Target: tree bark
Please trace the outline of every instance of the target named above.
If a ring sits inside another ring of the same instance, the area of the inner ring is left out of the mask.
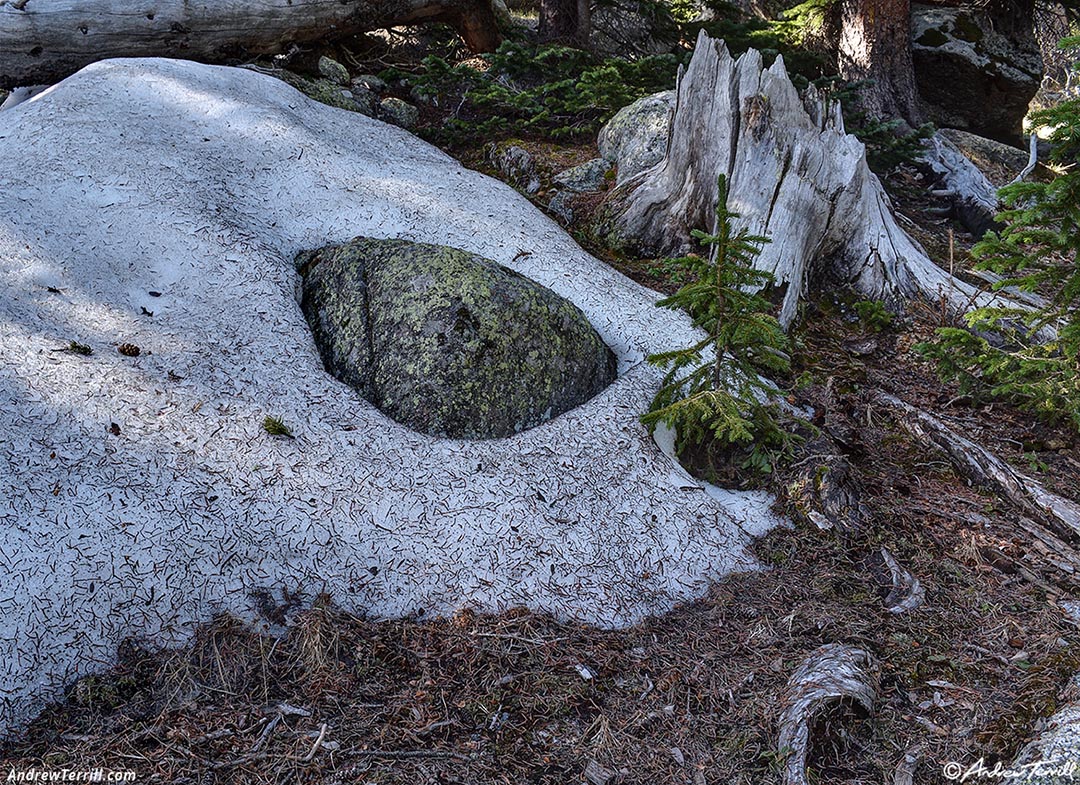
[[[838,47],[838,67],[841,77],[849,81],[872,80],[862,93],[862,107],[870,116],[880,118],[901,118],[913,127],[919,125],[921,115],[917,101],[910,38],[910,0],[842,0],[840,4],[840,35]]]
[[[0,88],[55,82],[96,61],[114,57],[165,56],[215,63],[284,51],[290,44],[346,36],[397,24],[442,21],[454,25],[472,50],[489,51],[498,46],[500,38],[490,0],[221,0],[198,2],[187,0],[0,0]]]
[[[586,46],[588,42],[591,24],[591,12],[589,0],[540,0],[540,16],[538,33],[541,41]]]

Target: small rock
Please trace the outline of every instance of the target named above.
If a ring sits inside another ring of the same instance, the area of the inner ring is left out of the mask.
[[[612,165],[602,158],[596,158],[587,162],[563,171],[554,176],[555,182],[572,191],[579,192],[593,192],[603,190],[606,182],[606,176]]]
[[[535,194],[540,190],[541,183],[535,159],[527,150],[520,146],[512,143],[490,144],[486,150],[486,156],[489,163],[498,171],[507,182],[523,190],[528,194]]]
[[[349,85],[349,75],[347,70],[343,65],[328,57],[322,55],[318,62],[318,70],[321,76],[337,84],[345,86]]]
[[[376,76],[367,74],[360,74],[352,80],[352,87],[355,92],[359,88],[368,90],[374,93],[380,93],[385,92],[388,88],[387,83],[383,80]]]
[[[414,129],[419,122],[419,110],[414,106],[400,99],[393,97],[383,99],[379,104],[378,111],[379,118],[408,130]]]
[[[673,759],[677,764],[681,766],[685,764],[685,757],[681,750],[677,747],[670,748],[670,753]]]
[[[562,220],[567,224],[572,223],[574,217],[573,208],[573,193],[569,191],[558,191],[551,199],[548,204],[548,210]]]
[[[351,92],[351,97],[357,107],[357,111],[370,117],[375,117],[377,113],[377,108],[379,100],[376,94],[368,89],[358,85],[354,82]]]

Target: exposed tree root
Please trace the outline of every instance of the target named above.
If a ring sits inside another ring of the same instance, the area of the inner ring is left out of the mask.
[[[1051,530],[1055,536],[1075,546],[1080,546],[1080,504],[1050,492],[1034,479],[1018,471],[981,446],[958,433],[936,417],[884,392],[880,392],[875,396],[878,403],[902,414],[897,420],[917,441],[945,453],[959,471],[973,483],[996,491]]]
[[[779,752],[786,756],[783,774],[783,785],[808,785],[806,762],[810,751],[812,731],[816,721],[826,706],[844,700],[852,701],[872,713],[877,694],[878,670],[876,659],[867,651],[842,644],[827,644],[813,651],[800,665],[789,680],[783,694],[784,710],[779,722]]]

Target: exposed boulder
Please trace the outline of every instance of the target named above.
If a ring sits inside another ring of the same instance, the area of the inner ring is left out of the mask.
[[[419,110],[414,105],[395,97],[387,97],[380,101],[378,107],[378,117],[384,120],[407,130],[415,129],[419,122]]]
[[[638,174],[663,160],[666,150],[676,98],[674,89],[645,97],[621,109],[604,125],[599,134],[598,145],[601,157],[617,166],[617,184],[621,185]]]
[[[931,120],[939,126],[957,128],[1012,144],[1019,142],[1022,131],[1021,125],[1029,104],[1039,87],[1042,75],[1042,57],[1030,27],[1026,30],[996,23],[987,12],[968,8],[933,6],[912,6],[913,58],[919,92]]]
[[[356,238],[348,243],[300,254],[297,261],[304,279],[302,305],[327,368],[394,419],[418,431],[434,436],[474,439],[505,437],[536,425],[585,402],[615,380],[616,358],[578,308],[548,289],[492,261],[459,249],[399,240]]]
[[[559,172],[553,178],[556,184],[570,191],[581,193],[599,191],[603,189],[606,182],[607,175],[611,168],[611,164],[603,158],[595,158],[584,163]]]

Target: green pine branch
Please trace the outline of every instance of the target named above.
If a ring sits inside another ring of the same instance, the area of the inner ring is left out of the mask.
[[[781,426],[782,415],[776,406],[768,402],[777,389],[761,378],[760,373],[785,373],[790,370],[790,341],[771,311],[772,305],[761,291],[775,281],[771,274],[754,268],[754,262],[769,239],[734,226],[738,216],[727,207],[728,191],[726,178],[720,175],[713,233],[693,232],[707,253],[668,260],[666,264],[684,270],[690,282],[656,305],[685,311],[706,336],[692,346],[651,355],[647,360],[667,371],[647,413],[640,419],[651,429],[662,423],[676,430],[680,445],[700,444],[711,438],[726,446],[750,449],[750,467],[768,473],[779,457],[790,452],[795,438]]]

